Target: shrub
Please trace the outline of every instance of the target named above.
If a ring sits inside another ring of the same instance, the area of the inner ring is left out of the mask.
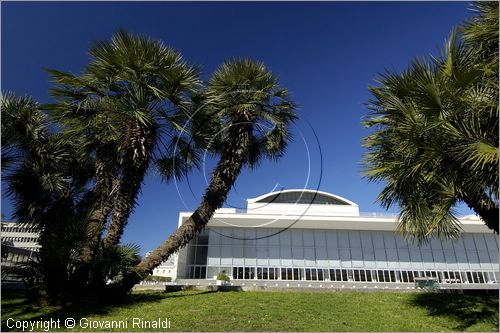
[[[172,278],[170,277],[158,276],[150,275],[143,279],[143,281],[148,282],[171,282],[172,280]]]
[[[226,281],[226,282],[230,281],[230,279],[228,275],[226,275],[225,271],[222,271],[217,274],[217,280]]]

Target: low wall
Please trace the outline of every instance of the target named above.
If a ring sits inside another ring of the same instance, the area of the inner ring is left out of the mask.
[[[384,283],[378,282],[374,283],[354,282],[307,281],[281,281],[245,280],[231,281],[228,285],[222,286],[217,286],[215,280],[193,279],[182,279],[167,285],[165,290],[182,290],[186,289],[203,290],[231,290],[254,291],[318,291],[322,292],[329,291],[389,291],[410,292],[429,291],[429,289],[417,289],[414,283]],[[440,284],[434,291],[454,293],[461,293],[465,291],[486,290],[493,292],[499,292],[499,284]]]

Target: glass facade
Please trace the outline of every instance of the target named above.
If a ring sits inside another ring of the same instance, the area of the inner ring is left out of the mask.
[[[498,247],[498,239],[494,234],[484,233],[465,233],[455,241],[442,241],[434,238],[428,243],[420,245],[408,243],[396,233],[387,231],[321,230],[309,229],[289,229],[268,237],[281,230],[269,228],[242,228],[210,227],[186,247],[186,278],[215,278],[218,272],[223,271],[235,280],[251,279],[266,280],[344,281],[365,282],[413,282],[415,277],[434,277],[442,283],[498,283],[499,278]]]

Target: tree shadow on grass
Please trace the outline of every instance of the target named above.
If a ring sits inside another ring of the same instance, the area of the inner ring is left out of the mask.
[[[426,308],[429,312],[429,316],[444,316],[459,322],[459,325],[453,328],[458,331],[463,331],[472,326],[478,323],[485,322],[490,323],[498,328],[499,323],[498,318],[499,297],[498,293],[451,294],[435,293],[417,293],[412,301],[412,304],[418,306]]]
[[[190,297],[204,295],[219,292],[216,290],[208,290],[206,291],[194,292],[190,293],[176,292],[164,292],[163,295],[165,295],[164,298],[173,298]]]
[[[204,291],[200,292],[193,292],[189,293],[183,292],[145,292],[133,293],[127,296],[123,302],[112,304],[84,305],[64,307],[50,307],[53,309],[41,315],[42,306],[33,305],[24,299],[22,292],[5,294],[2,294],[2,314],[1,331],[8,331],[9,329],[6,324],[6,320],[10,317],[16,320],[22,317],[22,320],[33,321],[55,319],[53,320],[61,319],[61,323],[67,318],[73,318],[77,323],[81,318],[90,317],[93,315],[106,315],[116,309],[132,308],[140,306],[145,303],[149,304],[171,298],[186,297],[196,296],[215,292],[217,291]]]

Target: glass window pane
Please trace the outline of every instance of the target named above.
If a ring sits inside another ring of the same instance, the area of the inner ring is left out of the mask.
[[[329,270],[330,274],[330,281],[336,281],[336,277],[335,270],[333,269],[331,269]]]
[[[206,279],[207,278],[206,273],[206,266],[202,266],[201,268],[201,272],[200,274],[201,274],[200,278]]]
[[[275,268],[269,268],[269,278],[270,280],[274,280],[275,278]]]
[[[339,269],[335,269],[336,282],[337,281],[342,281],[342,270]]]
[[[318,280],[324,280],[323,271],[322,269],[318,269],[317,272],[318,276]]]
[[[342,272],[342,281],[348,281],[349,277],[348,276],[348,270],[343,269]],[[352,274],[351,277],[352,279]]]

